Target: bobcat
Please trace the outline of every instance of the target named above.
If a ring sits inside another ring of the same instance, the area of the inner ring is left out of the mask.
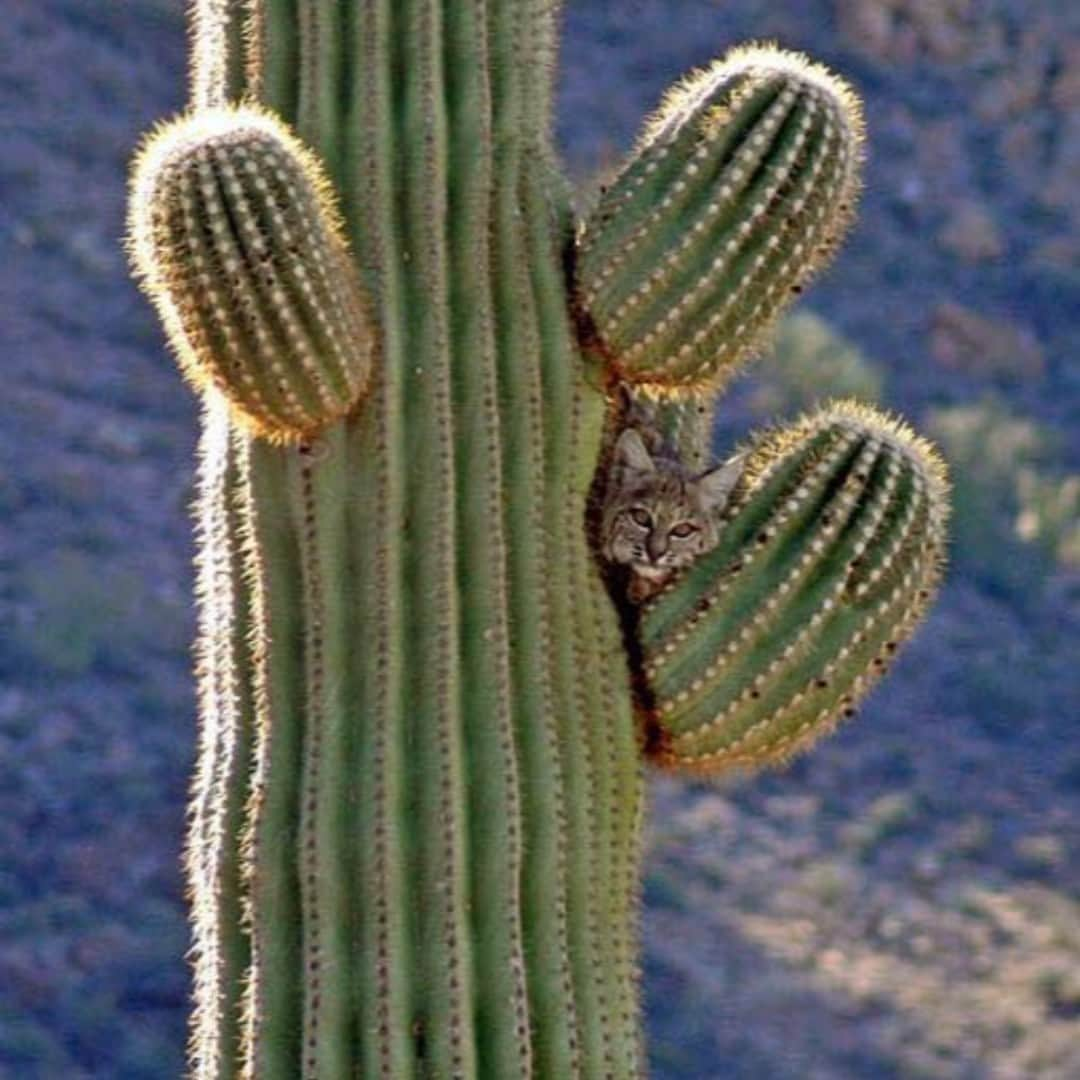
[[[641,603],[657,593],[676,573],[716,545],[719,533],[719,516],[742,473],[744,462],[741,456],[696,476],[687,470],[677,458],[661,446],[650,453],[642,433],[636,427],[626,427],[616,440],[601,522],[601,553],[609,563],[629,567],[630,579],[627,594],[632,603]]]

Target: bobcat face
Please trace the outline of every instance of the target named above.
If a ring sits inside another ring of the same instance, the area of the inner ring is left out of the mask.
[[[637,430],[629,428],[622,432],[616,444],[613,478],[603,515],[603,555],[609,562],[628,566],[635,577],[658,587],[714,546],[718,539],[718,517],[743,468],[739,460],[698,475],[691,474],[677,462],[650,454]]]

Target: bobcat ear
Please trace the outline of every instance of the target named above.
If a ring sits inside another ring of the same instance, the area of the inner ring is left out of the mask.
[[[628,383],[620,383],[616,391],[616,400],[618,413],[623,427],[648,427],[655,424],[656,412],[655,407],[642,396],[635,396]]]
[[[717,510],[723,506],[742,475],[745,467],[746,455],[740,454],[723,464],[703,474],[698,480],[698,487],[704,507],[708,511]]]
[[[638,472],[655,472],[655,465],[638,431],[633,428],[627,428],[619,435],[615,449],[615,460],[617,464]]]

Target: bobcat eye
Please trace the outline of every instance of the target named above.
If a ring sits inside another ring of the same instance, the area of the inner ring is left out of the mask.
[[[697,527],[688,522],[683,522],[671,528],[670,534],[676,538],[683,539],[690,537],[694,533],[698,531]]]
[[[644,528],[649,528],[652,522],[651,516],[648,511],[640,507],[636,507],[629,512],[630,516],[634,523]]]

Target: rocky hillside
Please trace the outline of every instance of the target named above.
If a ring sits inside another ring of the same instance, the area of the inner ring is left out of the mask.
[[[807,50],[848,74],[867,99],[871,155],[861,221],[835,268],[809,294],[811,310],[785,325],[771,357],[729,394],[718,441],[833,393],[879,398],[937,436],[955,465],[957,508],[953,568],[941,606],[857,722],[784,773],[704,785],[656,782],[646,892],[646,996],[655,1077],[817,1080],[902,1077],[1067,1080],[1080,1074],[1080,682],[1076,661],[1080,611],[1080,77],[1080,7],[1048,0],[571,0],[567,8],[560,138],[581,187],[612,166],[667,82],[738,40],[767,38]],[[182,103],[182,0],[9,0],[0,29],[0,333],[8,389],[0,402],[0,1078],[177,1077],[182,1069],[187,980],[179,850],[194,736],[188,654],[191,572],[188,518],[196,410],[167,357],[150,313],[127,280],[121,247],[125,167],[138,134]]]

